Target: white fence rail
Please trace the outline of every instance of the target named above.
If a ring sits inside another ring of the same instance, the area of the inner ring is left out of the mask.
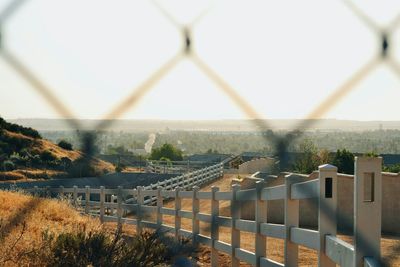
[[[354,225],[354,245],[347,243],[336,236],[337,220],[337,168],[330,165],[319,166],[319,178],[311,181],[304,182],[303,178],[292,174],[286,176],[284,185],[266,188],[263,181],[258,182],[255,189],[241,190],[239,185],[233,185],[231,191],[221,192],[214,186],[210,192],[200,192],[196,185],[190,192],[179,187],[172,190],[167,183],[157,188],[118,189],[72,188],[49,189],[52,192],[62,194],[70,193],[76,202],[80,193],[85,196],[82,205],[87,213],[98,215],[102,222],[109,221],[136,225],[138,232],[145,228],[161,229],[170,231],[177,236],[191,237],[195,245],[200,243],[211,247],[211,266],[218,266],[218,251],[231,255],[232,266],[239,266],[240,261],[256,266],[298,266],[299,245],[318,251],[318,265],[324,267],[337,266],[380,266],[381,204],[381,158],[356,158],[355,171],[354,213],[356,218]],[[299,200],[308,198],[318,198],[319,225],[318,230],[299,228]],[[285,220],[283,225],[267,223],[268,200],[284,199]],[[267,237],[284,239],[284,263],[279,263],[267,258]],[[255,220],[242,220],[240,214],[240,205],[242,201],[255,201]],[[248,251],[240,247],[241,232],[255,233],[255,252]],[[230,201],[231,217],[219,216],[219,202],[223,200]],[[226,243],[219,240],[219,227],[230,228],[232,242]],[[205,199],[211,201],[211,214],[200,213],[199,202]],[[200,222],[211,223],[211,236],[200,235]],[[182,217],[192,220],[192,231],[180,229]],[[175,216],[175,227],[163,224],[163,215]],[[182,210],[181,201],[186,198],[192,200],[192,211]],[[175,198],[175,208],[168,208],[163,206],[165,198]],[[152,206],[144,203],[144,197],[156,197],[156,205]],[[132,196],[138,200],[136,204],[128,204],[122,200],[127,196]],[[106,201],[107,196],[115,194],[117,203]],[[145,220],[145,214],[155,214],[155,221]],[[99,195],[99,201],[91,201],[91,195]],[[182,186],[187,185],[183,181],[175,184]],[[126,216],[132,212],[135,218]],[[192,182],[198,181],[193,177]]]
[[[193,161],[168,161],[170,162],[162,161],[147,161],[146,171],[152,173],[169,173],[173,174],[182,173],[186,173],[204,168],[208,165],[211,163],[207,162]],[[224,164],[224,162],[221,163]]]

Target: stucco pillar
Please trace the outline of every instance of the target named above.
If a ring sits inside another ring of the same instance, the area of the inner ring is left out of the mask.
[[[380,261],[381,252],[380,251],[381,227],[382,189],[382,174],[381,176],[382,161],[382,157],[355,157],[355,167],[354,188],[355,192],[354,201],[354,249],[355,253],[354,262],[354,266],[359,267],[364,266],[364,257],[373,257],[375,260]]]
[[[320,237],[320,249],[318,257],[318,266],[323,267],[335,267],[336,263],[331,260],[325,253],[325,235],[331,235],[336,236],[337,230],[337,167],[332,165],[326,164],[319,166],[319,185],[320,189],[319,196],[318,224],[319,233]]]

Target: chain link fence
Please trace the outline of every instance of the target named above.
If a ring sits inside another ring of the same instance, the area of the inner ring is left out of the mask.
[[[154,7],[160,11],[160,16],[164,16],[181,32],[182,46],[179,52],[164,63],[161,67],[157,69],[119,103],[115,105],[93,129],[82,136],[82,148],[86,155],[91,156],[94,150],[96,132],[112,128],[113,120],[119,118],[142,99],[149,91],[153,89],[154,85],[170,72],[179,62],[185,59],[191,61],[207,77],[218,86],[221,91],[236,104],[239,109],[255,124],[255,128],[263,131],[272,130],[270,123],[248,102],[211,66],[196,53],[192,36],[196,25],[199,21],[207,17],[207,10],[203,11],[192,21],[186,24],[179,23],[170,12],[163,7],[159,2],[153,1]],[[382,26],[377,23],[366,14],[351,0],[343,0],[343,4],[347,6],[373,33],[380,44],[379,49],[366,64],[361,66],[342,84],[322,101],[315,106],[312,110],[295,128],[284,135],[274,133],[265,137],[265,141],[273,145],[276,156],[279,160],[281,170],[285,169],[288,164],[288,147],[301,136],[304,131],[312,127],[318,118],[322,118],[336,105],[340,102],[363,80],[375,69],[381,64],[385,64],[400,78],[400,64],[394,57],[392,52],[394,45],[392,38],[400,23],[400,14],[388,25]],[[32,89],[46,101],[61,117],[66,118],[71,128],[77,130],[82,129],[81,123],[72,110],[61,98],[38,77],[34,73],[24,62],[24,58],[20,58],[11,51],[6,45],[7,36],[3,30],[8,21],[29,1],[23,0],[13,0],[0,11],[0,57],[5,62],[23,79],[30,84]]]
[[[149,91],[153,89],[154,85],[170,72],[183,58],[192,61],[197,68],[216,84],[221,91],[236,104],[245,115],[254,122],[257,130],[264,131],[272,129],[270,123],[248,102],[227,81],[196,53],[192,37],[193,32],[197,23],[206,17],[208,9],[202,12],[189,23],[181,24],[158,1],[153,1],[154,7],[160,11],[160,15],[165,17],[181,32],[182,40],[182,47],[178,53],[157,69],[143,82],[132,90],[131,94],[115,105],[93,129],[82,136],[82,148],[88,155],[92,154],[96,132],[112,128],[113,120],[119,118],[142,99]],[[275,154],[280,160],[280,166],[283,170],[288,164],[288,146],[301,136],[303,131],[309,129],[316,121],[315,119],[321,118],[343,99],[364,79],[381,64],[386,64],[395,73],[400,76],[400,65],[393,56],[392,51],[393,46],[391,38],[400,23],[400,14],[392,22],[385,26],[380,26],[351,1],[346,0],[342,1],[375,35],[380,44],[380,48],[365,65],[361,66],[341,85],[317,105],[313,109],[294,129],[283,136],[278,134],[268,135],[265,141],[273,145]],[[34,73],[24,62],[24,58],[18,58],[5,44],[7,37],[2,30],[0,36],[0,56],[20,77],[30,84],[32,89],[46,100],[49,105],[62,117],[66,118],[71,128],[79,130],[82,126],[72,110],[61,98],[38,77]],[[29,1],[21,0],[14,0],[4,7],[0,14],[0,25],[2,29],[18,10]]]

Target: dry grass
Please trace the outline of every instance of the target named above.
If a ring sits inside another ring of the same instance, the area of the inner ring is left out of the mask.
[[[145,169],[144,168],[132,167],[128,167],[124,168],[122,172],[125,173],[132,173],[132,172],[136,173],[140,173],[145,171]]]
[[[45,151],[49,152],[58,159],[65,158],[69,158],[72,162],[79,161],[83,156],[82,152],[75,150],[67,150],[62,148],[48,140],[44,139],[35,139],[31,137],[18,133],[12,132],[5,130],[4,133],[10,137],[16,138],[18,139],[29,140],[30,144],[28,149],[31,153],[40,155]],[[47,169],[27,169],[20,169],[12,171],[0,172],[0,180],[8,181],[17,181],[33,179],[37,179],[58,178],[67,174],[64,172]],[[113,172],[115,169],[114,165],[108,162],[95,158],[90,158],[90,166],[97,170],[102,171]]]
[[[79,151],[71,150],[66,150],[62,148],[48,140],[44,139],[35,139],[29,136],[24,135],[20,133],[11,132],[6,130],[3,132],[10,137],[16,138],[19,139],[29,140],[33,144],[31,148],[31,150],[37,152],[38,155],[44,151],[48,151],[51,152],[54,156],[58,158],[67,157],[73,161],[81,157],[81,153]]]
[[[3,182],[7,182],[14,181],[18,180],[19,182],[24,181],[28,181],[44,179],[48,179],[49,177],[54,178],[60,178],[64,177],[68,175],[66,172],[54,170],[44,169],[46,170],[40,169],[26,168],[28,169],[21,169],[10,171],[4,172],[0,172],[0,183]]]
[[[89,231],[91,230],[95,231],[100,229],[100,225],[97,220],[81,215],[65,201],[37,198],[19,193],[0,191],[0,266],[5,258],[10,260],[3,264],[6,266],[32,266],[32,263],[28,259],[21,256],[42,245],[42,234],[47,231],[57,235],[63,232],[72,232],[83,227]],[[33,265],[41,265],[39,262]]]

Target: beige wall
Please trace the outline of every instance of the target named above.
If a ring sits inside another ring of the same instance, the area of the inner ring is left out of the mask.
[[[271,169],[275,163],[275,159],[269,158],[257,158],[259,159],[255,159],[242,163],[239,167],[239,173],[243,174],[254,173],[259,171],[264,172],[271,171]]]
[[[400,234],[400,174],[387,173],[383,172],[382,175],[382,232],[390,234]],[[353,175],[342,174],[338,173],[338,228],[342,231],[352,231],[353,227],[353,209],[354,205],[353,190],[354,186]],[[317,199],[300,200],[300,226],[314,228],[318,227],[318,204]],[[268,213],[267,221],[273,223],[283,223],[284,219],[284,200],[275,200],[273,201],[268,201],[267,207]],[[246,202],[242,204],[242,219],[254,219],[254,202]],[[284,176],[288,173],[283,173],[278,176],[269,176],[266,181],[268,187],[284,184]],[[240,180],[236,180],[232,183],[239,183],[243,189],[253,188],[257,179],[249,177]],[[312,172],[312,174],[305,176],[307,180],[317,179],[318,175],[318,171]]]

